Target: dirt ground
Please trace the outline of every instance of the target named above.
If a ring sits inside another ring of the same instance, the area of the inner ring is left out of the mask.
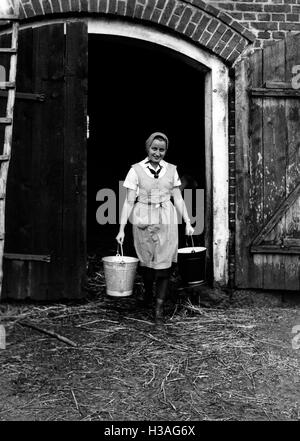
[[[194,289],[193,293],[186,290],[177,291],[176,284],[171,285],[170,296],[166,306],[166,320],[164,325],[155,328],[151,311],[142,307],[139,300],[141,281],[136,281],[134,294],[129,298],[117,299],[106,296],[103,276],[100,270],[89,282],[87,299],[76,303],[37,304],[33,303],[4,303],[0,304],[1,320],[6,330],[6,349],[0,350],[0,421],[91,420],[113,421],[128,420],[164,421],[233,420],[300,420],[300,337],[298,343],[295,326],[300,325],[299,294],[290,295],[272,292],[234,291],[230,293],[202,286]],[[24,321],[55,332],[71,340],[75,346],[23,325]]]

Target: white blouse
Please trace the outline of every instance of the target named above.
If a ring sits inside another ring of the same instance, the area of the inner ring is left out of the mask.
[[[123,184],[124,187],[129,189],[136,190],[138,189],[138,177],[136,172],[132,166],[128,173]],[[154,170],[156,169],[149,163],[148,162],[148,157],[143,160],[143,161],[139,162],[139,163],[143,168],[147,175],[151,178],[155,179],[153,174],[152,174],[148,168],[149,167]],[[166,172],[167,168],[167,162],[163,160],[162,159],[159,163],[159,164],[162,168],[160,172],[159,177],[163,177]],[[177,170],[175,172],[174,178],[173,187],[179,187],[181,184],[180,178],[179,178]]]

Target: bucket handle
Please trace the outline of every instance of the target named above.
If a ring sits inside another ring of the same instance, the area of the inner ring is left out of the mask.
[[[194,245],[193,236],[191,235],[188,236],[190,237],[192,242],[192,246],[193,250],[190,252],[195,253],[196,252],[194,248]],[[186,244],[188,247],[187,238],[186,240]]]
[[[121,258],[120,263],[125,263],[123,257],[123,245],[118,243],[117,248],[117,250],[116,257],[120,257]],[[119,250],[119,246],[121,249],[121,254],[120,256]]]

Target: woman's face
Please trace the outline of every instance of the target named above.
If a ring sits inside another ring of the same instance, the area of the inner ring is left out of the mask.
[[[165,157],[167,149],[166,147],[166,143],[164,140],[154,139],[151,145],[148,150],[148,157],[150,161],[157,164]]]

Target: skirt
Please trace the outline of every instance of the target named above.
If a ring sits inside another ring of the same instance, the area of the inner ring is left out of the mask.
[[[140,202],[135,205],[133,219],[133,234],[135,250],[140,261],[140,265],[155,269],[163,269],[170,268],[174,262],[177,262],[178,244],[178,226],[177,213],[175,208],[171,201],[166,201],[160,206],[153,205],[149,206]]]

